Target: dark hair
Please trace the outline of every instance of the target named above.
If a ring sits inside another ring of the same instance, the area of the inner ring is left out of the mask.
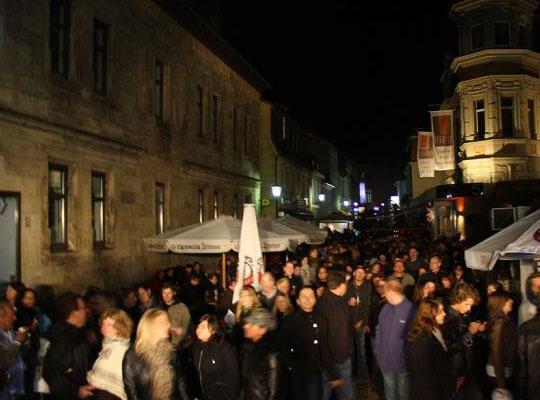
[[[8,282],[6,286],[6,290],[8,285],[9,286],[14,290],[16,291],[17,295],[16,294],[15,305],[17,306],[19,305],[21,301],[26,287],[25,284],[19,281],[15,281],[11,282]]]
[[[346,283],[346,279],[345,274],[340,271],[330,271],[329,273],[328,271],[328,276],[327,285],[330,290],[334,290],[336,289],[342,284]]]
[[[500,290],[489,295],[487,305],[488,315],[488,319],[491,325],[494,323],[496,319],[500,317],[505,317],[502,310],[508,300],[512,300],[510,294],[504,291]]]
[[[56,301],[56,305],[57,317],[60,319],[65,320],[69,317],[71,313],[78,310],[79,306],[78,301],[79,299],[84,300],[83,297],[73,292],[64,292],[57,297]]]
[[[476,303],[479,299],[479,293],[475,288],[468,284],[464,282],[460,282],[454,286],[450,293],[450,304],[452,305],[461,303],[465,301],[470,298]]]
[[[199,324],[206,321],[207,323],[208,329],[211,333],[211,339],[221,340],[222,337],[222,333],[218,318],[215,315],[211,314],[205,314],[200,318],[199,323]]]
[[[316,298],[316,289],[312,286],[306,285],[308,286],[303,286],[298,292],[298,298],[303,290],[308,290],[312,291]]]

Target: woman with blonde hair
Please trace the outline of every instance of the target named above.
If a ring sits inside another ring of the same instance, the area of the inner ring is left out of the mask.
[[[413,379],[411,393],[415,393],[415,398],[426,400],[449,400],[453,398],[454,386],[450,372],[447,346],[443,337],[441,327],[444,322],[445,314],[443,305],[438,300],[426,299],[420,302],[414,321],[407,337],[410,344],[410,359]]]
[[[262,306],[260,301],[255,290],[252,286],[246,285],[240,290],[239,299],[236,306],[236,315],[237,323],[241,323],[243,319],[249,315],[253,309],[257,308]]]
[[[175,355],[170,338],[171,324],[169,315],[166,311],[153,308],[144,313],[138,325],[135,343],[126,353],[123,362],[123,378],[126,394],[128,400],[159,400],[188,399],[184,377],[174,368],[175,362]]]
[[[99,321],[101,332],[104,338],[101,351],[91,370],[87,373],[87,381],[95,389],[93,399],[98,400],[127,400],[122,375],[122,364],[123,358],[130,345],[130,340],[133,324],[126,312],[118,309],[110,309],[101,315]]]

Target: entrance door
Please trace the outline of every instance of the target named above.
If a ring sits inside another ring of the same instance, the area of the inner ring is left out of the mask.
[[[20,196],[18,193],[0,192],[0,282],[8,282],[20,279],[20,224],[19,218],[20,202]]]

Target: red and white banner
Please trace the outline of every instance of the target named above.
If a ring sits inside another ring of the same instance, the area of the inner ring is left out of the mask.
[[[453,118],[453,110],[442,110],[438,111],[430,111],[434,145],[434,150],[435,170],[440,171],[452,170],[455,169],[454,127]]]
[[[240,236],[236,285],[233,295],[233,304],[238,301],[241,289],[245,285],[250,285],[254,287],[256,291],[260,291],[260,281],[264,272],[264,265],[260,241],[259,232],[257,224],[256,212],[254,204],[244,204],[244,210]]]
[[[419,173],[420,178],[434,177],[435,166],[434,153],[434,149],[433,132],[426,132],[418,131],[417,157]]]

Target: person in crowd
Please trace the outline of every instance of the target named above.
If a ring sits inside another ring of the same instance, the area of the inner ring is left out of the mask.
[[[418,269],[418,279],[420,279],[420,277],[428,273],[428,268],[423,266],[420,266]]]
[[[160,308],[166,311],[169,315],[171,323],[171,342],[174,348],[176,348],[187,333],[191,322],[191,315],[188,307],[184,304],[177,301],[176,296],[177,292],[175,287],[169,283],[165,283],[161,291],[162,301]]]
[[[328,324],[326,318],[315,309],[317,298],[313,288],[305,286],[300,290],[297,302],[299,308],[284,318],[279,334],[280,347],[285,366],[291,371],[292,385],[292,392],[294,400],[321,400],[323,395],[323,371],[326,371],[326,375],[333,377],[333,370],[328,345]]]
[[[283,276],[289,280],[290,291],[288,294],[292,299],[296,298],[298,290],[302,287],[303,283],[301,277],[294,274],[294,269],[295,267],[293,262],[287,261],[283,267]]]
[[[244,400],[279,400],[281,391],[282,361],[277,347],[271,338],[271,332],[277,328],[277,322],[275,316],[264,308],[257,308],[251,312],[246,319],[243,327],[245,338],[249,340],[253,345],[243,355],[242,372],[242,376],[244,384],[240,398]]]
[[[503,290],[502,285],[497,281],[491,281],[486,287],[486,293],[488,297],[492,294]]]
[[[257,294],[252,286],[246,285],[240,290],[239,299],[236,305],[236,315],[237,323],[242,326],[246,317],[255,309],[261,307],[262,305]]]
[[[376,277],[384,277],[384,272],[383,274],[382,265],[377,261],[375,261],[375,262],[371,264],[367,278],[369,280],[371,280]]]
[[[410,246],[408,250],[408,254],[409,258],[408,257],[406,269],[416,280],[418,277],[418,271],[421,266],[427,267],[427,263],[424,259],[420,257],[417,246]]]
[[[455,284],[455,282],[454,278],[452,274],[443,274],[441,278],[441,297],[442,295],[444,301],[446,301],[450,295],[450,293],[453,288]]]
[[[133,322],[125,311],[113,308],[104,312],[100,317],[100,325],[103,338],[101,351],[91,370],[87,373],[87,381],[93,388],[93,400],[128,400],[124,387],[122,371],[122,363],[124,356],[130,345],[130,339],[133,327]]]
[[[486,368],[486,372],[492,385],[494,392],[509,396],[513,389],[512,379],[516,365],[515,365],[517,350],[518,334],[517,329],[510,317],[512,311],[513,301],[508,293],[500,291],[490,295],[488,299],[488,331],[489,351],[488,362]]]
[[[328,278],[328,270],[325,266],[321,266],[317,271],[317,279],[316,286],[318,287],[323,286],[327,286]]]
[[[338,271],[331,271],[328,276],[328,289],[321,298],[318,304],[318,311],[327,319],[329,328],[328,337],[328,343],[334,375],[333,379],[326,377],[330,384],[324,386],[324,399],[329,400],[333,390],[338,400],[351,400],[353,395],[352,391],[351,368],[351,348],[352,342],[350,313],[347,303],[344,298],[347,291],[347,286],[345,277],[343,273]]]
[[[377,363],[381,370],[384,383],[384,393],[387,400],[408,400],[410,387],[410,371],[406,361],[405,344],[405,339],[414,315],[414,307],[404,295],[403,288],[399,282],[395,280],[386,282],[385,289],[386,303],[380,313],[373,343],[373,349]]]
[[[425,400],[453,400],[455,385],[450,372],[447,347],[441,330],[445,317],[443,304],[435,300],[428,299],[421,302],[410,330],[407,336],[410,345],[409,350],[412,375],[411,392],[415,398]]]
[[[518,398],[525,400],[533,400],[537,399],[540,392],[540,313],[537,313],[533,318],[522,324],[519,328],[518,355],[519,359],[518,390],[517,389]]]
[[[139,310],[141,315],[146,311],[157,306],[157,305],[153,297],[151,289],[147,286],[143,285],[139,285],[137,288],[137,293],[139,304]]]
[[[274,276],[269,272],[265,272],[262,277],[261,282],[261,290],[258,295],[259,300],[262,305],[268,310],[272,310],[274,303],[278,290],[276,286],[276,282]]]
[[[205,298],[212,296],[214,297],[213,303],[218,304],[223,294],[223,289],[220,284],[218,273],[212,272],[208,274],[207,282],[207,286],[205,296]]]
[[[279,279],[276,283],[276,287],[278,292],[278,294],[283,294],[288,296],[292,293],[291,290],[291,284],[289,279],[285,277]],[[274,304],[275,302],[275,297],[274,299]]]
[[[449,305],[446,309],[446,315],[443,327],[443,331],[448,352],[450,367],[450,374],[457,392],[457,398],[462,399],[477,399],[481,400],[482,396],[477,380],[474,373],[472,360],[473,356],[473,347],[475,340],[475,335],[486,330],[486,324],[479,321],[469,322],[469,316],[473,305],[475,304],[479,296],[477,290],[465,282],[462,282],[454,287],[450,294],[449,301]]]
[[[137,295],[135,290],[131,288],[122,288],[120,291],[121,300],[120,304],[120,308],[126,312],[132,321],[135,326],[137,324],[141,316],[139,308],[137,306]]]
[[[194,341],[193,352],[193,360],[197,373],[203,400],[237,400],[239,391],[239,369],[235,352],[233,348],[225,339],[221,332],[219,322],[215,316],[211,315],[204,315],[197,326],[195,333],[198,340]]]
[[[413,304],[419,305],[421,301],[429,298],[433,298],[437,297],[438,292],[437,279],[430,275],[426,274],[424,275],[420,275],[417,283],[413,292],[412,299]]]
[[[8,283],[6,287],[6,300],[11,303],[16,312],[18,308],[26,287],[22,282],[17,281],[13,281]]]
[[[401,259],[396,258],[394,261],[393,274],[388,277],[387,280],[395,280],[399,281],[404,289],[405,294],[409,296],[412,294],[413,287],[414,289],[415,280],[411,274],[405,272],[405,262]]]
[[[443,272],[442,269],[442,260],[441,256],[437,254],[434,254],[430,257],[429,262],[429,273],[433,275],[437,278],[438,283],[440,283],[441,277]]]
[[[538,309],[540,297],[540,272],[534,272],[527,278],[526,283],[526,298],[521,304],[518,310],[518,324],[520,325],[526,322],[536,316]]]
[[[175,366],[175,353],[170,338],[171,321],[167,312],[157,308],[153,308],[144,313],[139,323],[135,343],[126,351],[122,365],[122,374],[127,400],[168,400],[175,399],[184,400],[188,399],[186,383],[183,376]]]
[[[367,367],[366,360],[366,336],[370,331],[369,323],[370,319],[371,301],[373,296],[371,284],[366,281],[366,271],[362,265],[358,265],[353,273],[353,277],[348,283],[346,297],[349,307],[351,320],[354,329],[353,350],[353,372],[356,377],[360,377],[365,372]]]
[[[229,280],[227,287],[223,292],[218,304],[218,309],[224,311],[225,313],[229,310],[234,311],[233,301],[234,293],[234,289],[236,285],[236,278],[234,277]]]
[[[87,399],[93,397],[93,387],[88,384],[86,376],[95,358],[94,350],[95,342],[95,336],[91,335],[85,327],[87,319],[87,310],[85,302],[82,297],[70,292],[65,292],[56,299],[59,321],[52,325],[49,335],[50,345],[44,361],[43,370],[43,377],[49,386],[52,399],[59,400]]]
[[[13,331],[14,323],[16,319],[15,310],[11,301],[3,300],[0,303],[0,399],[7,400],[14,399],[24,394],[25,390],[24,374],[23,349],[28,339],[29,334],[28,329],[19,329],[15,332]]]
[[[282,322],[285,317],[294,311],[294,308],[289,297],[289,296],[281,293],[277,293],[272,312],[276,317],[278,324],[278,328],[280,327]]]
[[[43,336],[47,334],[52,324],[50,319],[41,309],[37,304],[37,296],[35,290],[31,288],[26,288],[23,293],[21,300],[21,307],[25,309],[33,310],[37,314],[38,324],[38,330],[40,335]]]
[[[319,251],[316,247],[312,247],[309,252],[308,258],[308,262],[311,268],[315,271],[319,270],[318,269],[322,264],[320,258]]]
[[[461,264],[455,264],[452,270],[452,274],[455,282],[455,284],[459,283],[463,281],[469,283],[471,282],[470,278]]]
[[[197,312],[203,303],[204,299],[205,285],[203,285],[202,275],[195,273],[195,268],[193,273],[188,277],[188,281],[182,286],[183,299],[185,303],[190,309],[193,313]],[[205,274],[203,279],[207,280],[206,279]]]
[[[301,264],[300,266],[301,270],[301,274],[303,282],[302,281],[303,285],[307,285],[311,286],[315,284],[316,280],[316,266],[309,263],[309,257],[305,256],[301,258]]]

